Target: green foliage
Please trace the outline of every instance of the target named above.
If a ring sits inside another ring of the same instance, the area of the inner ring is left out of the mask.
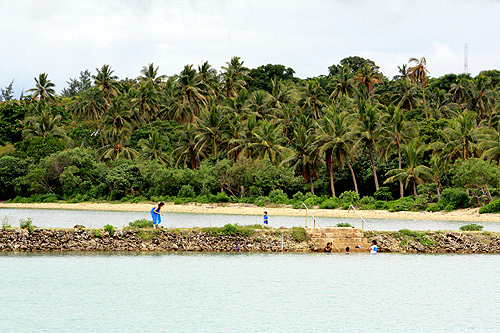
[[[354,227],[349,223],[345,223],[341,222],[341,223],[336,224],[336,227],[352,227],[350,228]]]
[[[469,197],[465,191],[461,189],[457,188],[448,188],[442,191],[440,204],[446,208],[444,209],[451,209],[451,210],[459,208],[464,208],[468,206],[470,201]]]
[[[393,200],[393,197],[389,187],[385,187],[383,186],[374,192],[373,197],[377,200],[383,200],[388,201]]]
[[[19,178],[25,175],[27,171],[28,166],[25,160],[22,160],[16,157],[6,155],[0,157],[0,199],[8,199],[13,198],[16,194],[16,184],[18,184],[20,180]]]
[[[27,229],[30,234],[32,234],[34,231],[36,227],[33,224],[33,222],[31,218],[26,218],[28,219],[20,219],[20,228],[23,229]]]
[[[497,199],[484,206],[479,209],[479,213],[481,214],[486,213],[499,213],[500,211],[500,199]]]
[[[365,205],[373,205],[378,200],[384,200],[382,199],[377,199],[377,200],[373,197],[369,196],[365,196],[363,197],[362,197],[360,201],[359,200],[360,205],[364,206]]]
[[[8,216],[3,216],[1,224],[2,230],[4,230],[8,229],[12,227],[11,218]]]
[[[427,211],[431,212],[435,212],[443,210],[445,208],[443,204],[444,203],[439,202],[435,204],[428,207],[427,210]]]
[[[302,242],[306,240],[307,240],[307,234],[305,229],[301,227],[293,227],[291,233],[291,235],[294,241],[298,242]]]
[[[94,236],[94,237],[98,238],[102,238],[102,234],[100,229],[93,229],[92,232]]]
[[[144,181],[140,168],[136,165],[132,165],[127,163],[124,163],[115,167],[106,175],[105,179],[110,189],[110,194],[111,198],[115,199],[119,199],[128,194],[134,194],[139,191]]]
[[[340,199],[336,197],[331,197],[322,202],[319,206],[320,209],[335,209],[340,207]]]
[[[481,231],[484,227],[480,225],[474,224],[467,224],[469,225],[464,225],[459,228],[462,231]]]
[[[114,227],[112,225],[108,224],[106,225],[105,225],[103,229],[108,232],[110,236],[113,236],[115,232]]]
[[[389,206],[388,211],[392,212],[399,211],[408,211],[412,210],[415,201],[413,197],[404,197],[397,200],[390,202],[389,201]]]
[[[271,202],[276,203],[286,204],[288,201],[288,196],[281,189],[277,189],[270,192],[268,196]]]
[[[196,195],[194,190],[192,186],[190,185],[183,185],[180,190],[178,194],[178,197],[185,198],[194,198]]]
[[[15,101],[6,101],[4,102],[0,102],[0,144],[5,144],[6,142],[15,143],[22,140],[23,123],[27,109],[27,102]]]
[[[255,228],[255,226],[241,226],[237,224],[227,224],[220,228],[211,227],[209,228],[201,228],[202,231],[207,233],[213,237],[224,236],[248,236],[252,235]]]
[[[401,241],[401,245],[406,244],[406,239],[407,235],[410,242],[417,242],[428,248],[430,248],[434,247],[437,243],[438,242],[427,233],[426,232],[422,232],[412,231],[408,229],[402,229],[395,233],[396,237],[400,239]]]
[[[500,167],[489,163],[484,160],[476,158],[470,158],[463,162],[457,162],[452,169],[453,179],[454,185],[468,190],[471,195],[477,198],[481,198],[487,192],[489,187],[496,187],[500,186]]]
[[[129,222],[129,226],[131,227],[138,228],[153,228],[153,223],[151,220],[143,219],[139,219],[132,222]]]
[[[61,139],[51,136],[47,137],[36,137],[24,140],[16,143],[15,146],[16,150],[14,156],[24,159],[28,158],[32,158],[33,160],[38,161],[43,158],[64,150],[66,147],[66,143]]]
[[[357,204],[359,202],[360,198],[359,194],[354,191],[344,191],[339,197],[340,200],[342,204],[342,206],[348,206]]]

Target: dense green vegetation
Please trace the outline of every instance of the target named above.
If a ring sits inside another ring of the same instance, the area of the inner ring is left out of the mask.
[[[240,202],[261,205],[288,203],[299,209],[302,203],[328,209],[356,205],[366,209],[411,210],[426,209],[434,211],[485,205],[497,198],[500,178],[500,137],[499,96],[500,70],[483,71],[477,76],[448,74],[438,78],[430,78],[425,59],[413,59],[399,68],[400,74],[391,79],[384,76],[373,61],[359,57],[349,57],[328,68],[328,74],[306,79],[294,77],[295,71],[282,65],[270,64],[253,69],[246,68],[240,58],[234,56],[219,72],[206,62],[197,67],[186,65],[178,75],[163,76],[153,64],[143,67],[137,79],[118,79],[109,65],[104,65],[93,74],[87,70],[81,72],[79,78],[70,79],[59,96],[46,72],[35,78],[35,86],[16,100],[11,85],[0,91],[0,200],[19,202],[54,202],[58,200],[73,202],[96,200],[199,202]]]

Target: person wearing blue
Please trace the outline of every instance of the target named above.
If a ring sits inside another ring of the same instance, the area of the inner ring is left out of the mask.
[[[268,221],[267,211],[264,211],[264,214],[263,227],[265,227],[269,228]]]
[[[159,204],[151,209],[151,213],[153,222],[153,227],[156,229],[158,229],[161,222],[161,216],[163,216],[163,214],[159,213],[163,205],[164,207],[164,202],[160,202]]]
[[[368,250],[373,254],[377,254],[378,250],[377,242],[376,240],[372,240],[372,244],[370,248]]]

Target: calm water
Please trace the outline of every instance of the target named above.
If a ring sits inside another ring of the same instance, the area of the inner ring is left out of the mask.
[[[499,332],[500,325],[500,255],[478,255],[332,254],[198,254],[6,254],[0,254],[0,332],[62,331],[69,332],[150,332],[154,331],[177,332],[460,332],[468,331]]]
[[[37,227],[58,227],[71,228],[77,224],[92,228],[100,228],[107,224],[117,227],[127,226],[129,222],[143,218],[150,219],[150,212],[97,211],[63,210],[29,209],[10,209],[0,208],[0,221],[6,219],[14,226],[19,226],[19,219],[31,218]],[[262,215],[233,215],[211,214],[183,214],[165,213],[162,224],[165,227],[204,227],[215,226],[220,227],[230,223],[238,223],[242,225],[258,224],[262,223]],[[416,230],[459,230],[460,226],[471,223],[470,222],[388,219],[365,219],[372,230],[398,230],[405,228]],[[284,227],[305,226],[305,217],[270,216],[270,226],[275,227]],[[347,222],[361,229],[361,220],[349,218],[321,218],[317,219],[323,227],[336,225],[341,222]],[[491,223],[478,223],[484,226],[484,230],[495,231],[500,231],[500,223],[489,222]],[[312,226],[312,220],[309,216],[307,225]]]

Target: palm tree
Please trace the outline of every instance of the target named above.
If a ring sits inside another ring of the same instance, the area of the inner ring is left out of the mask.
[[[411,80],[411,82],[421,87],[422,93],[422,97],[424,105],[425,116],[427,120],[428,118],[427,108],[424,89],[428,83],[427,73],[429,72],[426,66],[426,60],[424,56],[419,60],[416,58],[410,58],[408,63],[414,63],[416,64],[408,69],[408,74]]]
[[[236,160],[242,157],[252,158],[258,155],[253,149],[253,144],[257,142],[257,138],[254,134],[258,127],[258,123],[255,115],[249,115],[242,125],[241,131],[234,137],[230,140],[229,144],[232,148],[228,152],[229,155],[233,155]]]
[[[265,120],[259,122],[259,125],[253,133],[256,138],[254,143],[250,143],[250,148],[258,153],[259,158],[264,159],[268,159],[276,166],[283,160],[287,150],[285,146],[287,142],[287,138],[283,136],[283,130],[281,125],[277,125],[270,121]]]
[[[251,113],[255,114],[259,120],[269,119],[271,116],[271,110],[272,96],[268,92],[261,90],[257,90],[250,93],[250,94],[245,102],[245,108]]]
[[[419,95],[418,88],[410,83],[409,79],[401,79],[396,81],[395,85],[395,89],[394,93],[392,97],[392,102],[396,104],[397,107],[407,110],[411,110],[417,108],[422,101]]]
[[[387,132],[386,141],[382,150],[386,161],[392,152],[394,147],[397,149],[398,157],[398,169],[402,169],[402,153],[401,146],[411,138],[416,136],[416,126],[411,122],[405,120],[403,111],[396,107],[389,107],[392,114],[388,118],[388,123],[386,127]],[[403,183],[402,179],[399,179],[400,189],[400,197],[402,198],[404,195]]]
[[[95,86],[97,86],[99,90],[103,92],[105,98],[108,102],[109,105],[111,105],[111,98],[118,96],[119,92],[118,86],[119,86],[117,81],[118,77],[112,74],[115,72],[111,70],[111,66],[104,64],[101,69],[96,69],[97,75],[93,76]],[[107,110],[108,107],[104,108]]]
[[[61,115],[53,115],[49,109],[45,107],[44,102],[38,102],[35,107],[37,115],[33,116],[27,117],[25,121],[25,128],[22,135],[26,138],[41,137],[48,137],[52,136],[55,137],[60,138],[68,143],[72,140],[66,135],[63,125],[61,123],[62,119]]]
[[[487,160],[491,162],[495,161],[497,165],[500,166],[500,123],[498,123],[497,128],[487,127],[482,128],[481,131],[479,148],[484,151],[482,157]]]
[[[220,147],[229,140],[228,124],[228,120],[221,107],[217,105],[213,105],[210,109],[204,108],[200,113],[199,117],[195,117],[195,125],[194,129],[196,133],[196,141],[197,141],[195,149],[198,151],[198,155],[203,155],[203,152],[207,150],[211,150],[210,155],[214,157],[217,161],[219,158]]]
[[[368,99],[374,95],[374,85],[382,83],[380,74],[373,70],[372,66],[367,64],[358,71],[356,77],[354,77],[354,81],[358,81],[358,89],[364,89],[364,96]]]
[[[299,94],[299,98],[298,103],[303,109],[308,109],[313,120],[321,118],[321,110],[324,105],[323,99],[326,99],[327,95],[317,80],[309,80],[302,89]]]
[[[383,132],[387,130],[382,126],[382,116],[379,110],[375,106],[368,104],[364,101],[360,101],[360,105],[358,107],[359,116],[358,139],[355,145],[355,148],[359,147],[368,151],[374,179],[376,191],[379,189],[379,184],[375,164],[375,154],[378,149],[380,140],[383,136]]]
[[[483,75],[479,75],[475,80],[468,81],[469,87],[469,97],[467,107],[469,111],[476,112],[478,115],[477,125],[487,114],[490,119],[491,117],[491,113],[494,106],[495,98],[495,93],[491,85],[491,78]]]
[[[204,92],[207,96],[206,95],[207,102],[211,98],[215,98],[219,95],[220,85],[217,75],[217,71],[206,61],[200,66],[198,66],[198,72],[200,76],[200,79],[202,83],[202,87]]]
[[[138,83],[137,88],[134,92],[135,96],[130,100],[133,109],[137,110],[137,118],[141,123],[145,118],[149,125],[151,132],[152,130],[151,119],[156,117],[159,111],[161,104],[159,96],[154,84],[151,80],[143,80]]]
[[[354,93],[356,88],[355,87],[353,75],[351,68],[347,65],[338,67],[338,72],[333,76],[329,86],[333,87],[333,91],[330,95],[330,98],[337,98],[340,96],[352,96]]]
[[[464,161],[472,156],[479,156],[479,151],[477,143],[480,131],[475,125],[475,120],[476,114],[467,111],[455,118],[450,127],[445,128],[443,132],[446,141],[444,145],[437,142],[431,147],[441,148],[448,158],[453,160],[460,157]]]
[[[300,124],[293,132],[293,138],[290,143],[291,149],[293,149],[293,154],[281,162],[281,165],[288,164],[292,164],[295,172],[300,172],[305,181],[309,181],[311,194],[314,195],[314,188],[313,181],[316,176],[316,170],[318,163],[319,156],[318,154],[318,150],[315,144],[315,135],[312,127],[307,128]]]
[[[334,176],[333,170],[335,162],[343,168],[347,162],[353,179],[355,190],[358,193],[356,178],[351,165],[349,159],[353,154],[352,146],[355,134],[353,130],[355,127],[354,123],[355,119],[345,111],[340,113],[335,110],[331,110],[317,123],[318,129],[317,139],[316,143],[320,146],[320,154],[325,154],[325,162],[330,175],[330,185],[332,196],[335,197]]]
[[[184,166],[188,165],[193,170],[199,166],[203,152],[197,149],[196,148],[198,142],[196,136],[195,129],[195,125],[192,123],[188,123],[186,127],[179,129],[176,133],[176,137],[178,138],[177,145],[176,149],[174,151],[174,155],[179,155],[176,163],[177,166],[181,161]]]
[[[221,74],[223,82],[223,88],[225,92],[226,98],[233,97],[237,95],[239,90],[245,89],[246,83],[250,78],[249,74],[249,70],[243,66],[243,61],[240,62],[240,57],[235,57],[231,58],[230,62],[226,62],[227,66],[222,66],[223,70]]]
[[[101,94],[95,86],[89,89],[76,96],[76,102],[78,106],[79,110],[81,110],[81,115],[93,119],[96,123],[97,128],[100,136],[102,145],[105,144],[103,135],[100,124],[101,115],[104,111],[101,104]]]
[[[153,63],[151,63],[147,65],[149,66],[143,66],[143,67],[140,72],[142,75],[137,78],[140,81],[149,81],[154,85],[158,85],[162,83],[162,81],[166,79],[168,77],[165,75],[158,75],[158,71],[159,67],[154,67]]]
[[[172,166],[173,162],[171,155],[166,153],[166,148],[165,144],[161,139],[157,131],[153,131],[152,133],[148,135],[148,139],[142,139],[138,141],[138,146],[141,147],[143,156],[150,160],[156,160],[163,164],[163,165],[167,165]],[[168,137],[164,137],[167,139],[168,141]]]
[[[34,79],[36,83],[35,87],[26,91],[29,92],[33,92],[32,99],[39,99],[40,101],[45,100],[50,100],[54,98],[55,94],[55,90],[53,89],[55,86],[47,77],[49,76],[45,73],[40,73],[38,79],[35,77]]]
[[[180,91],[182,99],[181,105],[185,106],[183,107],[189,106],[191,113],[191,121],[194,121],[194,119],[198,114],[201,107],[207,105],[207,103],[203,94],[203,83],[201,80],[201,76],[197,73],[196,69],[192,69],[192,65],[186,65],[179,75],[176,82],[176,86]]]
[[[407,164],[405,169],[393,169],[386,174],[388,177],[384,183],[386,183],[401,179],[405,181],[405,188],[411,183],[412,185],[414,197],[418,196],[416,188],[416,185],[424,182],[424,178],[429,177],[432,171],[426,166],[419,164],[421,158],[427,147],[417,140],[413,140],[402,145],[403,153]]]
[[[469,91],[470,86],[469,79],[465,78],[460,78],[459,82],[457,83],[453,83],[449,91],[454,101],[459,104],[464,103],[469,97],[470,92]]]

